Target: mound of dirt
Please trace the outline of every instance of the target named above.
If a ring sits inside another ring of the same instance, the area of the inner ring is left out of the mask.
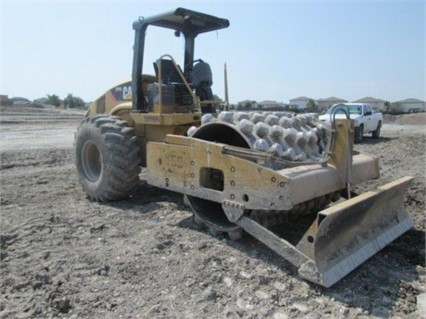
[[[384,117],[384,124],[389,123],[403,125],[426,125],[426,113],[412,113],[414,114],[409,114],[395,115],[385,114]]]

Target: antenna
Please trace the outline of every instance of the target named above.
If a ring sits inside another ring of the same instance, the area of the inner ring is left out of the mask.
[[[225,91],[225,107],[228,112],[229,109],[229,102],[228,89],[227,72],[227,66],[225,61],[224,68],[224,75]]]

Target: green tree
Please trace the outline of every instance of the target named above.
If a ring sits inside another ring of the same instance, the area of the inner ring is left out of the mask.
[[[64,100],[64,106],[67,108],[85,108],[86,104],[82,98],[74,96],[73,96],[70,92]]]
[[[50,95],[47,95],[47,97],[46,104],[55,106],[57,107],[61,105],[61,101],[59,97],[60,96],[58,96],[54,94]]]
[[[222,97],[221,99],[218,95],[214,94],[213,97],[214,101],[216,101],[223,102]]]
[[[391,103],[389,101],[385,101],[384,104],[386,112],[387,111],[389,111],[391,106]]]
[[[309,99],[309,101],[307,103],[306,107],[308,111],[314,111],[316,108],[315,102],[311,99]]]
[[[403,106],[398,102],[394,102],[396,103],[392,103],[389,109],[390,113],[403,113]]]

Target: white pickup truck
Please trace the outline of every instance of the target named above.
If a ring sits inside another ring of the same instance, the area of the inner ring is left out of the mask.
[[[349,115],[350,119],[354,121],[355,136],[354,137],[355,142],[361,142],[365,133],[372,133],[372,137],[376,139],[380,137],[380,131],[383,120],[383,116],[381,112],[373,113],[371,106],[369,104],[361,103],[341,103],[332,105],[326,112],[326,113],[319,116],[319,120],[323,122],[331,122],[333,115],[333,111],[340,108],[344,110],[349,111]],[[346,118],[345,112],[344,114],[342,110],[340,110],[335,114],[335,118],[338,119]]]

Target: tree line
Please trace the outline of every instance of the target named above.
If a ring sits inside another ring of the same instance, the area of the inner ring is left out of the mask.
[[[49,95],[50,94],[47,95],[45,103],[49,105],[52,105],[58,107],[62,105],[67,108],[81,108],[85,109],[87,104],[83,99],[77,96],[73,96],[70,92],[62,101],[59,96],[55,94]]]

